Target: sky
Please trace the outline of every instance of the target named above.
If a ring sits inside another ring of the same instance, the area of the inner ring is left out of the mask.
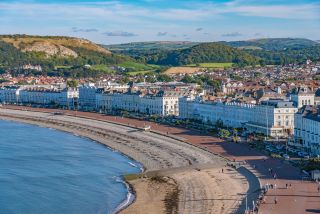
[[[277,37],[306,38],[314,40],[320,40],[320,0],[197,0],[88,0],[0,0],[0,34],[19,34],[71,36],[85,38],[101,44],[112,44],[145,41],[225,41],[245,40],[256,38],[272,38]]]

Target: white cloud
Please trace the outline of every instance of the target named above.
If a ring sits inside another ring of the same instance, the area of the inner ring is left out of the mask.
[[[86,28],[88,29],[74,27],[72,28],[72,32],[76,32],[74,33],[79,32],[83,32],[87,33],[92,32],[97,32],[100,30],[93,28]]]
[[[159,32],[158,31],[157,36],[165,36],[169,33],[165,32]]]
[[[136,34],[131,32],[119,31],[116,31],[112,32],[106,32],[102,34],[108,36],[113,37],[130,37],[139,36]]]
[[[260,6],[238,6],[227,9],[227,11],[239,14],[240,15],[258,17],[282,18],[285,19],[319,19],[320,17],[319,12],[320,10],[320,6],[317,4],[307,4],[305,5],[282,5]]]
[[[0,12],[5,15],[0,15],[0,17],[14,15],[19,15],[23,17],[37,17],[41,16],[59,19],[70,19],[90,20],[100,18],[107,20],[118,21],[147,20],[145,18],[156,19],[182,21],[195,20],[204,20],[208,18],[223,15],[227,15],[231,13],[244,16],[263,17],[294,19],[320,19],[319,10],[320,12],[320,4],[308,3],[297,5],[247,5],[240,3],[242,1],[235,1],[223,4],[219,3],[215,3],[211,4],[207,3],[198,3],[196,7],[192,7],[191,3],[189,8],[174,8],[174,7],[165,9],[157,8],[149,8],[133,5],[126,3],[121,3],[117,1],[106,2],[66,3],[62,4],[54,3],[44,3],[20,2],[16,1],[11,3],[0,3]]]
[[[223,37],[235,37],[242,36],[242,34],[238,32],[230,32],[232,33],[227,33],[220,35]]]
[[[90,38],[99,37],[105,39],[107,34],[109,40],[142,40],[159,39],[160,34],[168,32],[166,36],[171,37],[176,34],[177,38],[182,38],[178,35],[187,34],[194,39],[202,39],[202,35],[218,35],[224,32],[237,32],[237,17],[252,17],[252,21],[256,17],[277,18],[267,23],[274,23],[280,26],[286,27],[287,20],[301,21],[299,25],[295,28],[287,29],[283,35],[288,36],[295,36],[300,32],[295,32],[298,27],[305,32],[316,32],[309,35],[313,38],[315,34],[319,33],[319,25],[317,29],[316,23],[320,23],[320,3],[288,3],[287,5],[274,3],[269,5],[265,1],[243,0],[236,0],[225,3],[216,3],[219,1],[211,1],[211,3],[192,0],[178,6],[164,7],[154,7],[146,6],[160,1],[167,2],[164,0],[145,0],[146,4],[135,4],[122,1],[109,1],[95,0],[98,2],[52,3],[38,3],[34,0],[22,1],[3,2],[0,0],[0,32],[38,32],[75,33],[75,36],[90,36]],[[260,32],[264,35],[268,32],[282,31],[281,27],[275,29],[261,24]],[[252,27],[259,28],[256,23],[251,24],[249,21],[247,31],[240,30],[246,32],[246,36],[251,35],[255,33]],[[106,29],[106,34],[97,33],[96,29]],[[313,22],[313,26],[308,26],[300,24]],[[219,26],[220,33],[213,34],[217,31],[216,25]],[[69,30],[74,26],[79,26],[79,28]],[[114,31],[114,29],[122,29],[122,31]],[[225,21],[226,25],[219,24]],[[120,37],[129,37],[125,39]],[[233,20],[234,24],[229,21]]]

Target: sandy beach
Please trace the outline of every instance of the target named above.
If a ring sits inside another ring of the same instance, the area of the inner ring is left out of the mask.
[[[246,179],[234,169],[224,167],[226,163],[225,159],[199,148],[170,137],[150,132],[141,131],[139,127],[131,127],[85,118],[63,115],[54,115],[50,113],[45,113],[5,109],[0,109],[0,119],[5,119],[48,127],[76,134],[93,140],[99,142],[132,158],[143,164],[145,171],[143,178],[135,179],[129,181],[136,193],[136,199],[134,203],[126,209],[121,212],[126,213],[236,213],[239,203],[243,198],[248,188]],[[224,174],[220,171],[224,168]]]

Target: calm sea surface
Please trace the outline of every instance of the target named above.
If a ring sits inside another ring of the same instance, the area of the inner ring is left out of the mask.
[[[125,185],[121,180],[121,175],[131,173],[136,173],[140,171],[139,164],[113,151],[98,143],[66,133],[50,129],[29,125],[4,121],[0,121],[0,214],[15,213],[33,214],[42,213],[51,214],[64,213],[72,214],[75,213],[83,213],[87,214],[96,213],[110,213],[116,209],[122,202],[126,200],[128,191]]]

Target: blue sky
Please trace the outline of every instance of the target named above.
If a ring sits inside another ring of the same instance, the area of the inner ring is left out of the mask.
[[[240,40],[256,38],[277,37],[292,37],[307,38],[320,41],[320,0],[314,0],[193,0],[117,0],[27,0],[0,0],[0,34],[13,34],[62,35],[73,36],[90,39],[98,43],[108,44],[141,41],[176,40],[201,41]]]

